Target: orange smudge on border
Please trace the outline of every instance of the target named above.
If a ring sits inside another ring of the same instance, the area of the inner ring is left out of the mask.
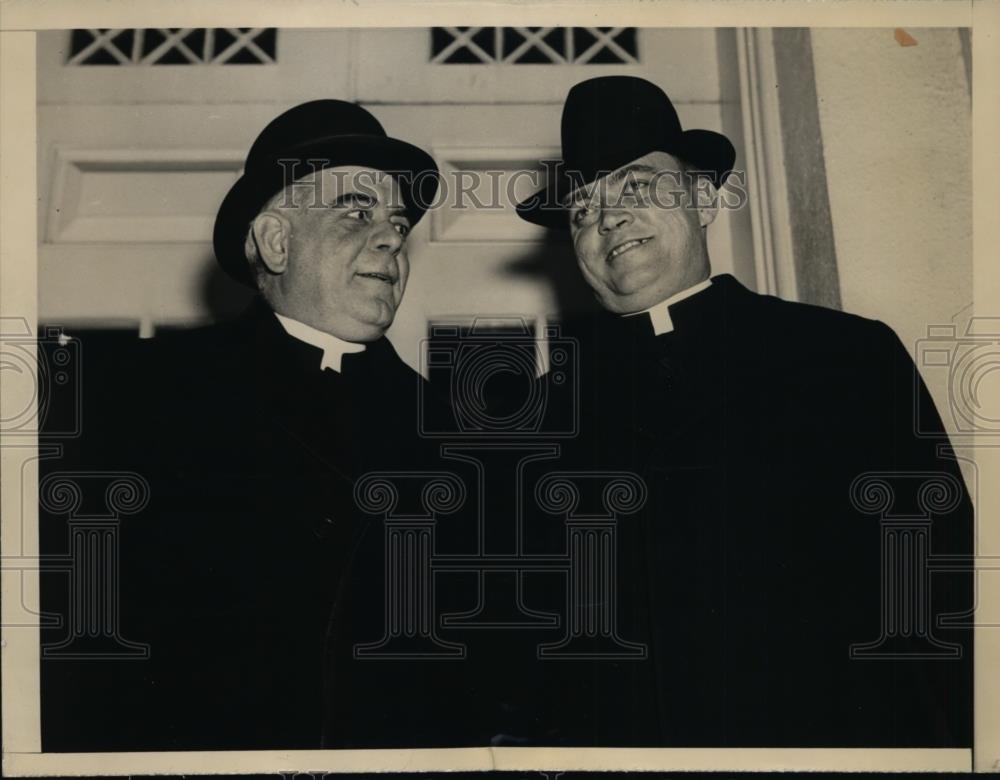
[[[917,40],[910,35],[902,28],[896,28],[893,35],[900,46],[915,46],[918,44]]]

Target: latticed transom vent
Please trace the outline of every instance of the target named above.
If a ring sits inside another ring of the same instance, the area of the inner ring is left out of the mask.
[[[275,28],[164,28],[160,29],[78,29],[72,31],[70,53],[67,65],[109,65],[270,64],[276,62],[276,45],[277,33]]]
[[[518,64],[637,64],[638,60],[636,28],[626,27],[609,28],[547,27],[520,28],[514,27],[434,27],[432,31],[431,62],[443,64],[470,64],[493,63]]]

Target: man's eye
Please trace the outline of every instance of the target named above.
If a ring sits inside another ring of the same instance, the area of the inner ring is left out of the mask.
[[[367,209],[355,208],[345,210],[345,216],[351,219],[362,221],[366,221],[369,216],[369,212]]]
[[[401,236],[405,238],[409,234],[411,229],[409,225],[402,223],[393,223],[393,225],[396,230]]]
[[[575,224],[580,225],[585,224],[593,215],[596,211],[596,209],[589,207],[581,207],[576,210],[573,215],[573,220]]]

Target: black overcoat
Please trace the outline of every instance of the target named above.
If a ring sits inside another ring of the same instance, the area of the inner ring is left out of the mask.
[[[750,292],[731,277],[723,274],[708,289],[669,308],[675,331],[655,336],[648,317],[598,316],[563,328],[579,345],[580,436],[565,446],[565,466],[586,471],[632,470],[644,479],[648,493],[643,509],[618,521],[618,634],[649,647],[645,661],[565,660],[548,664],[537,709],[545,713],[538,739],[544,743],[589,745],[958,747],[971,745],[972,629],[938,625],[945,614],[961,617],[973,605],[970,571],[891,570],[883,564],[883,545],[914,545],[894,552],[903,560],[970,555],[973,543],[972,510],[966,487],[933,403],[898,337],[884,323]],[[882,602],[910,588],[919,576],[931,593],[916,610],[927,617],[926,624],[902,624],[907,607]],[[927,549],[917,550],[919,533],[883,542],[889,517],[931,519]],[[894,632],[873,657],[851,657],[851,646],[875,642]],[[939,501],[919,488],[928,478],[936,482]]]
[[[351,556],[367,522],[355,512],[353,489],[357,476],[372,470],[411,467],[420,377],[401,361],[384,337],[357,355],[344,355],[342,373],[320,370],[321,351],[290,337],[261,302],[236,321],[199,330],[158,335],[122,370],[90,378],[102,386],[90,392],[91,410],[104,409],[81,458],[91,468],[137,471],[149,483],[150,501],[144,512],[121,519],[120,630],[126,640],[149,644],[150,659],[64,660],[43,662],[43,746],[46,750],[299,749],[320,747],[324,702],[324,648],[332,610]],[[52,546],[65,539],[64,517],[47,519]],[[59,604],[60,583],[50,577],[49,604]]]

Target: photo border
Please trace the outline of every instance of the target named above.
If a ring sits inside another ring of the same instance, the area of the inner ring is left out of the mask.
[[[569,21],[647,27],[972,27],[973,71],[974,306],[977,317],[999,311],[1000,276],[994,256],[1000,243],[995,215],[1000,202],[1000,156],[995,141],[1000,123],[1000,3],[909,0],[806,2],[667,0],[660,2],[515,2],[481,5],[459,0],[432,4],[391,0],[366,4],[296,0],[285,2],[70,0],[6,0],[0,14],[0,317],[23,319],[37,327],[37,224],[35,30],[86,27],[215,27],[238,22],[241,26],[306,27],[423,27],[446,24],[504,24],[516,13],[519,24],[544,27]],[[481,748],[425,750],[248,751],[136,753],[41,753],[37,627],[2,628],[2,703],[3,773],[7,776],[34,776],[293,772],[540,770],[828,770],[959,771],[1000,769],[1000,631],[977,630],[975,640],[975,750],[801,749],[591,749]],[[38,442],[20,438],[0,445],[0,545],[5,563],[0,578],[3,626],[23,599],[37,604],[38,576],[29,563],[38,550],[37,461],[30,456]],[[982,521],[1000,517],[1000,500],[984,494],[977,509],[980,551],[1000,550],[1000,523]],[[997,609],[1000,593],[982,588],[978,609]],[[12,401],[2,389],[9,380],[0,372],[0,410],[9,409]]]

